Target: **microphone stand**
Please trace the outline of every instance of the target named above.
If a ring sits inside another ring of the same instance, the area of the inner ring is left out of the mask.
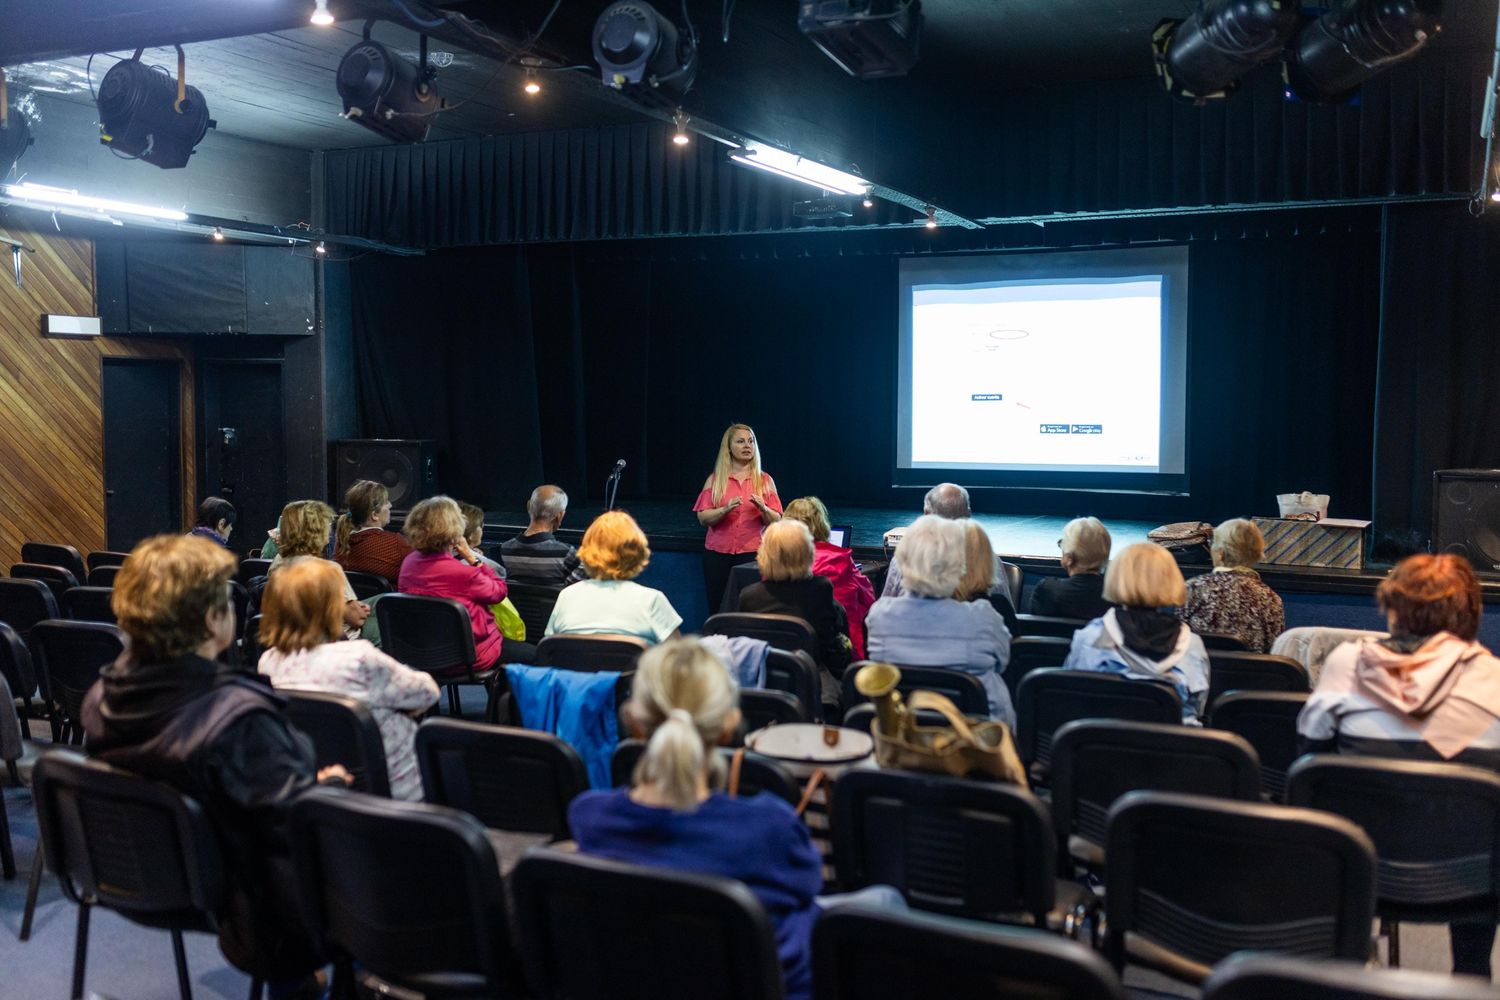
[[[606,511],[610,511],[614,509],[619,486],[624,467],[616,466],[609,475],[606,481],[605,487]]]

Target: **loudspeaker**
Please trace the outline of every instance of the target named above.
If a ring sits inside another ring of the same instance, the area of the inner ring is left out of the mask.
[[[1433,528],[1433,552],[1465,556],[1478,572],[1500,572],[1500,469],[1457,469],[1434,471]]]
[[[427,440],[377,439],[331,441],[335,506],[341,506],[346,492],[357,480],[366,479],[381,483],[389,489],[392,508],[403,512],[410,509],[416,502],[437,493],[436,453],[435,442]]]

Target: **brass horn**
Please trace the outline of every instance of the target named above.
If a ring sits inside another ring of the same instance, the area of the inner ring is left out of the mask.
[[[869,663],[857,672],[854,682],[857,691],[874,703],[876,711],[876,724],[880,733],[888,737],[894,737],[899,734],[905,710],[900,692],[896,689],[902,676],[898,667],[886,663]]]

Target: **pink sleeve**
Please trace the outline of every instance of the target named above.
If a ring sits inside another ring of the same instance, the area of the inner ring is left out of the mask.
[[[507,584],[482,565],[467,568],[471,571],[471,580],[469,586],[469,597],[479,603],[487,606],[504,601],[508,594]]]
[[[783,513],[782,503],[776,492],[776,487],[774,481],[768,474],[763,474],[763,500],[767,506],[778,513]]]
[[[692,509],[696,513],[713,507],[711,488],[705,488],[700,493]]]

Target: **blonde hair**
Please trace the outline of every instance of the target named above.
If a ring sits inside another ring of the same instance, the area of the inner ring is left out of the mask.
[[[457,502],[460,512],[464,519],[464,537],[470,546],[477,546],[482,540],[483,532],[484,510],[476,505],[464,502]]]
[[[333,510],[325,503],[315,500],[302,500],[287,504],[282,511],[280,522],[281,526],[278,542],[278,553],[286,559],[301,555],[322,556],[328,543],[334,517]]]
[[[1083,572],[1097,572],[1109,559],[1112,546],[1112,539],[1106,527],[1098,518],[1090,516],[1073,519],[1064,527],[1059,545],[1062,555],[1071,554],[1078,569]]]
[[[258,633],[259,643],[287,654],[309,649],[341,637],[344,603],[344,577],[337,564],[321,558],[299,556],[284,564],[269,578],[262,600],[262,619]]]
[[[740,429],[751,433],[753,445],[753,454],[750,464],[750,479],[752,496],[763,497],[763,475],[761,471],[761,458],[757,439],[755,439],[753,430],[748,424],[736,423],[730,425],[722,436],[713,472],[705,488],[711,488],[711,502],[716,505],[722,503],[727,487],[733,462],[730,453],[730,445],[735,432]]]
[[[334,555],[343,556],[350,552],[349,539],[355,528],[366,524],[376,512],[389,501],[389,490],[385,485],[369,480],[357,480],[346,492],[344,500],[347,511],[338,517]]]
[[[464,534],[465,522],[457,502],[448,496],[440,495],[419,501],[407,515],[403,527],[403,533],[413,548],[422,553],[431,554],[445,552]]]
[[[738,684],[721,662],[694,639],[673,639],[653,647],[640,656],[625,711],[630,719],[650,736],[633,776],[633,784],[651,783],[674,810],[690,811],[697,805],[697,779],[708,768],[715,785],[722,774],[722,766],[714,750],[732,713],[738,708]]]
[[[763,579],[775,581],[806,579],[812,576],[812,566],[815,553],[813,537],[806,524],[798,520],[783,519],[765,527],[756,561]]]
[[[828,541],[831,533],[828,511],[823,502],[816,495],[796,499],[787,505],[782,518],[803,522],[808,527],[814,541]]]
[[[935,598],[949,598],[955,593],[964,575],[967,563],[965,527],[962,522],[931,514],[921,516],[908,528],[899,544],[894,558],[900,567],[904,588],[916,595]]]
[[[114,581],[110,604],[119,626],[130,636],[130,658],[139,663],[162,662],[190,653],[209,637],[205,619],[210,611],[227,612],[231,604],[229,582],[238,567],[234,556],[222,546],[200,535],[157,535],[138,544],[123,563]]]
[[[986,596],[994,582],[995,563],[993,550],[986,532],[978,522],[968,519],[957,522],[963,525],[965,532],[965,555],[966,561],[964,573],[953,595],[955,599],[965,602]]]
[[[577,554],[587,569],[591,578],[609,580],[629,580],[639,575],[648,565],[651,553],[647,539],[635,520],[624,511],[608,511],[598,516],[585,532]]]
[[[1250,567],[1260,562],[1264,554],[1265,542],[1263,534],[1253,522],[1247,519],[1238,518],[1223,522],[1214,529],[1211,547],[1212,558],[1215,566],[1232,567]]]
[[[1177,607],[1186,601],[1186,588],[1181,572],[1170,552],[1155,543],[1146,542],[1129,545],[1111,561],[1103,584],[1103,596],[1106,601],[1127,607],[1146,608]]]

